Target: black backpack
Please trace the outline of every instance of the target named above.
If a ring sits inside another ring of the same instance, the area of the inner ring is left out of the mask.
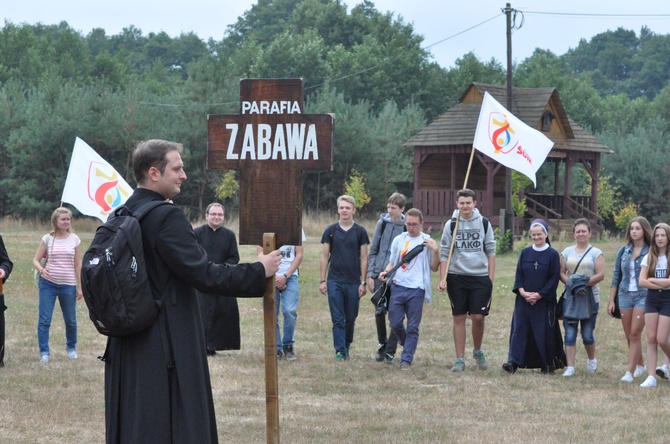
[[[153,297],[146,269],[141,228],[139,221],[155,207],[169,203],[162,201],[152,201],[143,205],[132,215],[126,206],[118,207],[105,223],[98,228],[90,246],[84,255],[81,276],[83,295],[89,311],[89,316],[98,332],[107,336],[119,337],[132,335],[145,329],[155,322],[160,308],[160,301]]]

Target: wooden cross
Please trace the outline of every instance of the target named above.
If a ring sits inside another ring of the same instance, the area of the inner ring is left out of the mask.
[[[240,173],[240,217],[239,244],[259,245],[264,233],[275,233],[277,237],[277,246],[302,244],[301,232],[303,171],[333,170],[333,114],[308,115],[303,113],[304,92],[302,79],[242,79],[240,86],[241,107],[239,115],[208,115],[208,169],[238,169]]]
[[[208,169],[238,169],[240,174],[239,244],[262,245],[265,254],[283,245],[302,245],[302,204],[303,170],[333,170],[333,114],[309,115],[303,113],[304,92],[302,79],[243,79],[240,85],[240,115],[208,115]],[[279,443],[279,414],[278,381],[275,326],[276,322],[274,277],[266,279],[266,289],[263,303],[264,321],[266,390],[267,443]]]

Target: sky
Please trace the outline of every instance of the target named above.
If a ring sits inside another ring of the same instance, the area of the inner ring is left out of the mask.
[[[15,24],[57,24],[64,20],[74,29],[86,35],[94,28],[103,28],[108,35],[119,34],[123,29],[132,25],[141,30],[144,35],[164,31],[174,37],[182,33],[195,32],[200,38],[220,40],[224,37],[226,28],[253,5],[256,0],[60,0],[8,1],[2,8],[2,27],[6,21]],[[512,59],[518,63],[531,55],[536,48],[547,49],[560,55],[577,46],[581,39],[590,40],[594,35],[621,27],[638,33],[643,25],[658,34],[670,34],[670,2],[666,0],[610,0],[606,1],[566,0],[559,2],[542,2],[526,0],[518,4],[510,1],[512,9],[518,10],[516,23],[520,25],[523,14],[523,25],[512,33]],[[506,61],[506,19],[502,11],[507,2],[496,0],[472,0],[468,1],[436,0],[373,0],[375,7],[382,12],[391,12],[413,26],[415,33],[424,36],[423,46],[428,48],[435,61],[445,68],[452,68],[458,58],[472,50],[483,63],[495,58],[504,65]],[[342,0],[350,8],[360,3],[360,0]]]

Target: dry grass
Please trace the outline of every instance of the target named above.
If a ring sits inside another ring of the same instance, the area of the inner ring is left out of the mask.
[[[626,347],[619,323],[603,314],[608,285],[601,285],[603,302],[597,330],[599,370],[595,375],[586,374],[584,349],[578,348],[576,377],[566,380],[560,374],[542,375],[539,371],[523,370],[510,377],[499,366],[505,360],[513,301],[510,291],[517,254],[499,256],[492,314],[488,317],[484,344],[490,363],[489,371],[475,371],[469,358],[467,371],[456,375],[449,371],[454,358],[449,305],[445,294],[435,292],[434,303],[425,307],[418,350],[411,372],[400,372],[398,368],[374,362],[373,355],[376,345],[372,304],[363,299],[350,361],[338,364],[333,358],[331,325],[326,298],[318,293],[318,269],[319,241],[323,228],[335,218],[335,214],[305,219],[305,260],[300,271],[301,298],[296,339],[297,362],[279,362],[281,441],[288,443],[383,443],[506,442],[665,442],[670,431],[668,399],[670,384],[663,382],[655,389],[642,390],[636,385],[618,382],[625,371]],[[6,367],[0,370],[0,442],[23,443],[102,442],[104,438],[103,367],[96,357],[103,351],[105,342],[88,321],[84,303],[78,305],[80,359],[70,362],[64,352],[64,331],[61,313],[56,309],[52,326],[52,362],[47,366],[40,366],[36,340],[37,293],[32,283],[30,261],[45,228],[4,221],[0,228],[16,267],[5,290],[8,306]],[[265,442],[265,397],[261,301],[240,299],[242,322],[242,351],[219,353],[209,360],[221,442],[256,443]],[[87,245],[96,223],[75,221],[74,227]],[[596,243],[605,253],[608,273],[619,241]],[[244,246],[240,249],[245,260],[254,259],[254,247]],[[559,251],[571,241],[563,238],[553,243]],[[371,230],[375,220],[364,224]]]

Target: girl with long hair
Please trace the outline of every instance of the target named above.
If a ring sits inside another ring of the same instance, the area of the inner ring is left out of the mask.
[[[645,320],[647,335],[647,347],[648,377],[640,386],[644,388],[656,386],[655,368],[658,356],[658,346],[665,354],[670,356],[670,343],[669,339],[670,327],[670,279],[668,275],[668,243],[670,239],[670,225],[663,223],[659,223],[653,228],[653,240],[649,252],[642,261],[639,284],[641,288],[647,288],[648,292],[645,304]]]
[[[607,312],[612,316],[615,309],[614,297],[618,294],[621,314],[621,322],[629,349],[627,371],[620,381],[633,383],[633,379],[646,373],[641,350],[641,337],[644,326],[644,312],[647,289],[639,286],[639,280],[642,260],[649,251],[652,240],[652,229],[647,219],[641,216],[635,216],[628,224],[625,236],[626,244],[619,249],[616,257]]]

